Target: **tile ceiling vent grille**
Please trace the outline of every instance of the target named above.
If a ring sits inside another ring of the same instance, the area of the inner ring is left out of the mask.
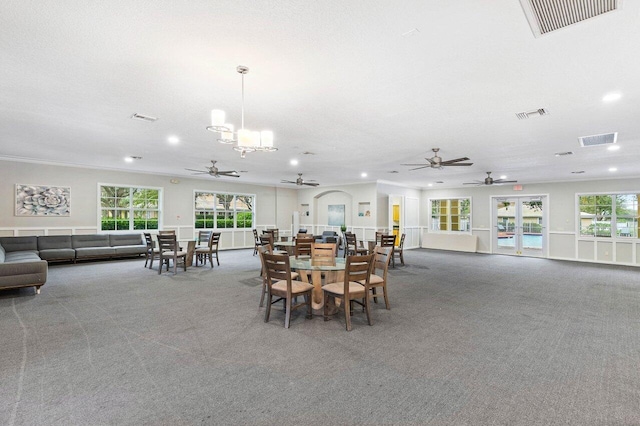
[[[616,143],[617,139],[617,132],[612,133],[587,136],[580,137],[578,138],[581,146],[583,147],[587,147],[603,145],[612,144]]]
[[[537,37],[559,29],[621,8],[622,0],[520,0],[523,8],[535,37]]]
[[[137,113],[134,113],[131,117],[131,119],[134,119],[149,122],[154,122],[158,120],[158,118],[141,114]]]
[[[539,108],[541,109],[533,110],[534,111],[516,113],[516,115],[520,120],[527,119],[533,116],[540,115],[538,116],[548,115],[549,111],[548,110],[544,108]]]

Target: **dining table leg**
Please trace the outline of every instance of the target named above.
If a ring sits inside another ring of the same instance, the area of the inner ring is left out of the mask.
[[[342,282],[344,279],[344,271],[327,271],[313,270],[311,271],[300,271],[302,281],[309,282],[309,274],[310,272],[311,279],[310,284],[314,286],[312,293],[312,307],[316,315],[323,315],[324,301],[322,287],[322,275],[325,274],[325,281],[330,283],[333,282]],[[330,306],[330,312],[334,312],[336,309]],[[336,301],[338,307],[340,301]]]

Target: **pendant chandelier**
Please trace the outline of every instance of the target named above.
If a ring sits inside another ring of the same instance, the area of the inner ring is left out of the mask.
[[[237,144],[233,149],[241,153],[241,158],[245,158],[247,152],[261,151],[272,152],[278,150],[273,145],[273,132],[268,130],[259,131],[252,131],[244,127],[244,77],[249,71],[248,67],[240,65],[236,70],[241,74],[242,82],[242,98],[241,121],[241,128],[236,132],[234,132],[234,126],[229,123],[225,123],[225,112],[221,110],[211,110],[211,119],[212,125],[206,129],[220,134],[219,142],[225,144]]]

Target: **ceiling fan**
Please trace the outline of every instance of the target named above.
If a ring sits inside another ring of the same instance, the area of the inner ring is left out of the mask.
[[[444,161],[442,159],[438,154],[440,148],[433,148],[432,151],[436,154],[431,158],[424,158],[429,162],[425,164],[401,164],[407,166],[420,166],[409,170],[415,170],[429,167],[436,169],[440,169],[445,166],[470,166],[474,163],[461,163],[464,161],[468,161],[470,158],[465,157]]]
[[[204,168],[208,170],[204,170],[184,169],[190,171],[197,172],[193,174],[208,174],[214,177],[219,178],[220,176],[229,177],[239,177],[238,172],[234,170],[226,171],[220,171],[215,165],[217,161],[215,160],[211,160],[212,165]]]
[[[295,184],[299,186],[306,185],[315,187],[319,185],[319,183],[311,182],[305,182],[302,178],[302,173],[298,173],[298,178],[294,181],[282,180],[282,183],[288,183]]]
[[[507,183],[515,183],[518,181],[514,180],[494,179],[490,176],[492,172],[485,172],[487,173],[487,177],[482,181],[481,180],[477,180],[474,182],[467,182],[462,184],[469,185],[476,185],[480,186],[485,185],[502,184]]]

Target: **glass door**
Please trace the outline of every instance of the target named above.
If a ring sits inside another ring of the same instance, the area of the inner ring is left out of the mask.
[[[546,226],[546,217],[545,213],[546,197],[540,196],[533,197],[495,197],[493,204],[494,230],[493,242],[494,253],[513,255],[520,255],[538,257],[546,257],[546,238],[545,234]]]

